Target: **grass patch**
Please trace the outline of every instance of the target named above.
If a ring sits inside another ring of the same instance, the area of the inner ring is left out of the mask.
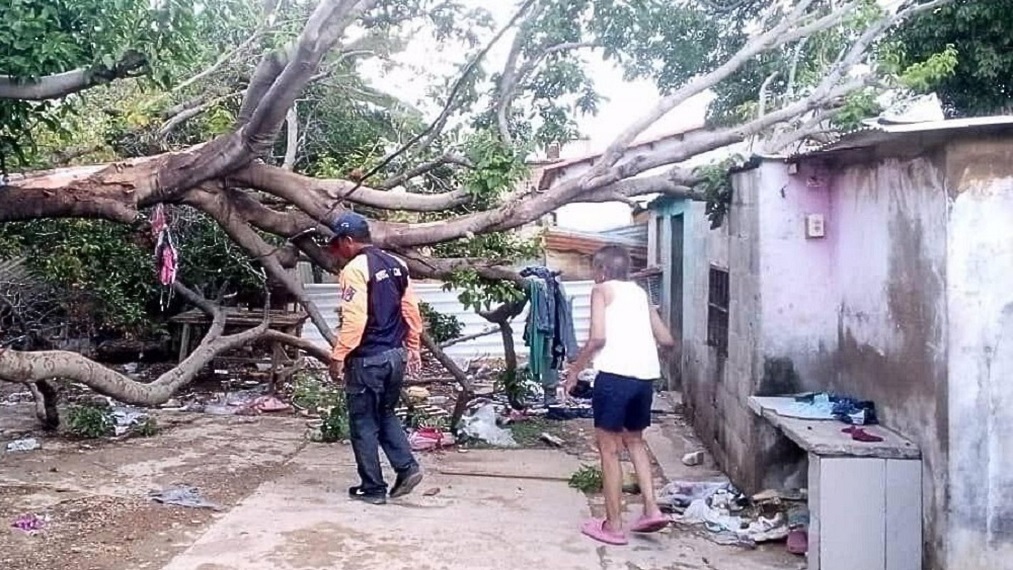
[[[603,476],[599,467],[591,465],[584,465],[571,476],[568,483],[570,487],[581,491],[585,493],[597,493],[601,491],[603,487]]]
[[[135,427],[134,426],[133,433],[139,437],[152,437],[158,434],[160,429],[154,417],[148,417],[142,422]]]
[[[522,447],[528,448],[535,447],[554,447],[549,444],[541,440],[541,433],[547,433],[565,440],[567,439],[564,430],[563,422],[553,421],[542,418],[530,418],[523,421],[511,423],[507,426],[512,433],[515,440]]]

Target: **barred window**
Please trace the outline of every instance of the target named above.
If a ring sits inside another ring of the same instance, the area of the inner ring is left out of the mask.
[[[716,348],[719,354],[726,355],[728,347],[729,327],[729,304],[730,300],[729,277],[728,271],[711,266],[709,274],[708,319],[708,326],[707,343]]]

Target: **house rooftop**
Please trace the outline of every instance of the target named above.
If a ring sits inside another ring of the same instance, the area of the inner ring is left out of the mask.
[[[816,148],[790,155],[785,159],[791,162],[810,157],[841,153],[846,151],[872,147],[877,145],[915,138],[926,140],[947,138],[957,134],[966,135],[970,134],[981,135],[1013,133],[1013,115],[1004,115],[912,123],[890,123],[879,121],[870,121],[863,127],[844,134],[834,141],[822,145]]]
[[[544,245],[546,249],[555,251],[581,253],[589,256],[605,245],[622,245],[628,249],[632,257],[646,259],[647,253],[647,229],[645,225],[632,225],[601,232],[585,232],[565,229],[554,227],[547,230],[544,235]]]

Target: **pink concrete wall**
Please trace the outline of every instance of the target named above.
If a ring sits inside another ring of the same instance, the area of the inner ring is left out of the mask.
[[[926,548],[930,558],[939,556],[945,499],[946,431],[946,306],[945,283],[948,209],[943,169],[929,157],[908,160],[888,159],[835,166],[831,177],[825,174],[818,163],[802,163],[797,174],[789,174],[787,165],[771,161],[761,167],[760,229],[761,355],[766,369],[755,381],[756,393],[780,393],[805,390],[828,390],[876,401],[882,421],[915,441],[924,452],[927,538],[937,544]],[[826,238],[806,239],[805,215],[818,212],[825,216]]]
[[[820,353],[832,348],[827,346],[835,340],[833,325],[833,308],[836,304],[836,291],[833,267],[835,245],[838,241],[839,230],[831,199],[830,181],[821,170],[811,165],[805,165],[794,175],[789,175],[787,164],[769,161],[762,164],[758,172],[761,179],[759,206],[760,228],[760,263],[763,335],[762,352],[772,354],[786,351]],[[823,214],[826,226],[826,237],[811,239],[805,238],[806,218],[810,214]],[[804,379],[806,372],[819,373],[815,370],[800,371]],[[806,367],[807,363],[797,362],[798,366]]]

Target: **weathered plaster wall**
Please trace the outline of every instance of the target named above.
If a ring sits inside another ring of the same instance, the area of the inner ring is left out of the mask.
[[[693,203],[687,212],[687,253],[685,268],[683,371],[684,399],[697,433],[707,444],[717,460],[737,482],[751,490],[758,490],[761,474],[757,469],[755,437],[769,427],[762,424],[748,409],[747,400],[751,390],[749,379],[755,377],[760,367],[757,348],[759,344],[759,260],[756,236],[758,229],[758,182],[753,179],[739,177],[731,210],[723,226],[711,231],[701,203]],[[716,349],[706,343],[710,265],[728,269],[730,290],[729,349],[727,356],[719,355]]]
[[[714,378],[714,414],[727,429],[712,427],[720,436],[710,442],[738,483],[748,488],[799,482],[805,458],[764,422],[737,416],[749,395],[770,395],[812,390],[830,390],[875,400],[885,423],[913,439],[925,453],[926,556],[931,565],[942,551],[942,523],[945,517],[946,448],[947,444],[945,292],[947,201],[940,159],[924,158],[909,160],[879,158],[865,162],[832,166],[805,164],[793,175],[783,163],[771,161],[736,176],[738,198],[746,203],[734,205],[725,242],[732,276],[732,333],[726,368],[716,375],[709,360],[693,363],[701,376]],[[824,214],[827,237],[807,239],[804,222],[808,214]],[[711,260],[722,260],[711,238],[708,253]],[[703,313],[700,336],[705,337],[707,315]]]
[[[831,202],[830,180],[823,169],[804,164],[796,174],[790,174],[784,163],[769,161],[752,173],[763,189],[759,204],[760,225],[756,238],[759,242],[762,338],[760,350],[764,357],[763,373],[754,382],[754,394],[759,395],[775,395],[819,389],[826,384],[832,372],[827,358],[836,348],[836,322],[832,308],[838,305],[834,266],[834,249],[839,233]],[[823,214],[826,227],[826,237],[806,239],[806,216],[810,214]]]
[[[831,200],[834,237],[834,280],[836,284],[836,353],[831,360],[837,372],[821,383],[823,387],[875,401],[882,421],[919,444],[923,457],[923,505],[926,568],[938,568],[943,549],[946,512],[947,414],[946,254],[948,201],[941,155],[906,160],[886,159],[845,167],[832,179]]]
[[[952,145],[947,157],[948,182],[953,197],[948,238],[948,264],[949,406],[950,474],[948,552],[948,570],[1009,568],[1013,559],[1013,147],[1008,144],[978,142]]]
[[[686,398],[699,433],[735,481],[749,489],[789,478],[793,459],[783,440],[749,415],[743,404],[749,395],[809,390],[830,390],[875,400],[884,423],[917,442],[923,453],[924,568],[952,570],[1006,568],[1013,557],[1013,336],[1013,146],[1008,141],[962,142],[958,138],[943,145],[883,147],[826,164],[810,163],[791,175],[786,165],[771,161],[736,176],[736,202],[726,226],[709,232],[701,209],[689,218],[688,242],[695,251],[686,268]],[[732,287],[732,315],[729,356],[720,359],[706,343],[707,268],[712,263],[730,268]],[[805,239],[805,215],[823,213],[827,236],[822,239]]]

